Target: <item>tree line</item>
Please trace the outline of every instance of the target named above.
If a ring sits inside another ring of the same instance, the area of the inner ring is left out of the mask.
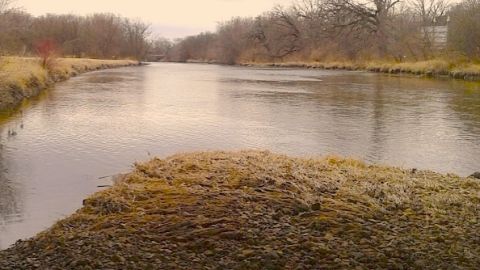
[[[242,62],[320,61],[359,60],[373,60],[418,61],[448,56],[466,60],[480,59],[480,0],[466,0],[454,5],[445,0],[300,0],[288,7],[279,6],[255,18],[235,18],[219,24],[215,32],[207,32],[177,40],[173,42],[163,39],[155,41],[152,47],[152,53],[163,55],[165,60],[182,62],[192,60],[205,61],[232,64]],[[444,33],[445,44],[442,40],[441,28],[445,30],[448,24],[448,31]]]
[[[163,38],[152,38],[148,24],[112,14],[103,13],[86,16],[49,14],[37,17],[13,6],[13,0],[0,0],[0,55],[38,55],[39,44],[47,44],[56,49],[57,54],[64,56],[112,59],[119,58],[133,58],[141,60],[153,55],[168,61],[182,62],[191,60],[231,64],[243,62],[325,61],[363,61],[376,60],[417,61],[443,57],[469,60],[480,59],[480,0],[465,0],[454,5],[446,0],[297,0],[288,7],[279,6],[254,18],[235,18],[219,24],[215,32],[207,32],[173,41]],[[448,25],[448,31],[444,33],[445,44],[438,40],[442,38],[441,28]]]
[[[13,0],[0,0],[0,55],[33,55],[37,53],[39,45],[45,43],[54,44],[59,55],[71,57],[85,57],[109,59],[124,58],[144,59],[151,45],[149,25],[139,20],[133,20],[115,15],[102,13],[86,16],[49,14],[36,17],[24,11],[13,6]]]

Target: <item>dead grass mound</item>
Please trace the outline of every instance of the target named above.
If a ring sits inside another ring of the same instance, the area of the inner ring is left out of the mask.
[[[480,263],[480,184],[478,180],[424,171],[408,171],[396,168],[367,165],[359,161],[330,157],[319,159],[299,159],[265,152],[245,151],[183,154],[136,165],[135,170],[114,186],[85,200],[84,207],[71,217],[59,222],[49,230],[28,241],[20,242],[10,249],[0,253],[0,269],[339,269],[476,269]]]

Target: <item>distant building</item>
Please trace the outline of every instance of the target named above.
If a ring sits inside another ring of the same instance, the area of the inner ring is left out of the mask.
[[[444,49],[447,47],[448,35],[448,24],[450,19],[449,16],[441,16],[435,20],[429,25],[424,27],[425,32],[429,35],[431,41],[434,48],[439,49]]]
[[[428,33],[431,38],[432,46],[438,49],[442,49],[446,48],[447,44],[448,30],[448,26],[446,25],[444,26],[429,26],[425,27],[426,32]]]

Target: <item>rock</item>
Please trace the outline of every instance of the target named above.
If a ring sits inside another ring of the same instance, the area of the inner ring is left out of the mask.
[[[241,251],[241,256],[244,257],[248,257],[254,254],[255,252],[255,251],[250,249],[246,249]]]
[[[480,172],[476,172],[474,173],[469,177],[473,178],[480,179]]]
[[[213,256],[214,254],[215,253],[211,250],[208,250],[203,253],[207,256]]]
[[[280,258],[280,256],[276,251],[272,251],[267,253],[267,257],[274,259],[275,259],[275,260]]]
[[[311,205],[311,209],[314,211],[318,211],[321,210],[321,204],[317,202],[318,203],[313,203],[315,204]]]

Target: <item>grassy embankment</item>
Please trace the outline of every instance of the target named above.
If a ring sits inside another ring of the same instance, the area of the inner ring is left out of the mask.
[[[23,99],[37,95],[42,90],[52,85],[53,83],[65,80],[71,77],[85,72],[102,69],[110,68],[133,65],[137,65],[138,61],[122,60],[107,60],[79,59],[67,58],[57,59],[53,65],[52,69],[48,71],[40,66],[40,60],[33,58],[5,57],[0,58],[0,111],[14,108],[20,104]]]
[[[50,229],[27,241],[19,242],[8,250],[0,252],[1,269],[264,269],[478,269],[480,262],[480,180],[430,172],[369,165],[358,161],[331,157],[319,159],[299,159],[263,152],[242,152],[230,153],[218,152],[175,155],[164,160],[158,159],[137,165],[133,172],[123,177],[116,185],[85,200],[83,208],[70,217],[59,222]]]
[[[428,61],[409,62],[401,63],[376,61],[370,62],[352,62],[344,61],[322,62],[290,62],[268,63],[245,62],[241,65],[252,66],[299,68],[337,69],[343,70],[359,70],[383,73],[398,74],[405,74],[422,75],[432,77],[439,77],[443,76],[457,79],[472,80],[480,80],[480,64],[471,62],[461,62],[442,60],[430,60]]]

